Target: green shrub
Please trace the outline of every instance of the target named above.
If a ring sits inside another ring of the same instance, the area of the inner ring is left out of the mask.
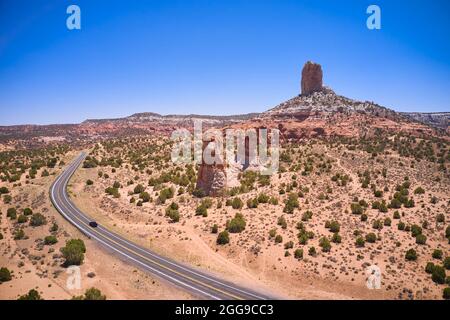
[[[445,258],[443,264],[443,265],[445,269],[450,270],[450,256],[449,256]]]
[[[10,281],[12,279],[10,271],[6,267],[2,267],[1,269],[0,267],[0,283]]]
[[[14,233],[14,240],[21,240],[25,238],[25,234],[23,229],[17,229]]]
[[[222,245],[228,244],[229,242],[229,234],[226,230],[219,233],[217,239],[217,244]]]
[[[12,220],[17,218],[17,212],[15,208],[8,208],[7,211],[7,217],[11,219]]]
[[[363,213],[363,207],[358,203],[352,203],[351,206],[351,210],[352,214],[354,214],[359,215]]]
[[[86,182],[86,186],[87,184],[89,186],[94,184],[95,183],[91,180],[89,178]]]
[[[227,225],[227,230],[231,233],[238,233],[242,232],[245,228],[246,224],[246,222],[242,214],[238,213],[236,213],[235,217],[228,222]]]
[[[278,235],[275,236],[275,243],[281,243],[283,240],[282,236],[278,234]]]
[[[86,248],[84,242],[80,239],[72,239],[67,241],[65,247],[62,247],[60,250],[63,255],[65,259],[65,266],[76,265],[80,265],[83,263],[84,257],[84,253],[86,252]]]
[[[93,287],[85,291],[84,299],[82,300],[106,300],[106,296],[102,294],[100,290],[96,288]]]
[[[285,243],[284,246],[285,249],[292,249],[294,244],[294,243],[293,241],[289,241]]]
[[[313,212],[309,210],[307,210],[307,211],[303,213],[301,220],[303,221],[307,221],[312,218],[313,214]]]
[[[43,225],[47,223],[46,219],[42,214],[38,213],[34,213],[31,217],[30,221],[30,225],[34,227]]]
[[[277,224],[281,226],[284,229],[288,228],[287,227],[287,222],[284,216],[280,216],[277,221]]]
[[[52,245],[57,243],[57,238],[53,235],[49,235],[44,238],[44,244],[47,245]]]
[[[450,287],[446,287],[448,288],[444,288],[443,291],[443,299],[448,300],[450,300]]]
[[[303,257],[303,249],[296,249],[294,252],[294,257],[297,259],[302,259]]]
[[[145,191],[145,187],[143,185],[139,184],[135,186],[134,191],[133,189],[134,194],[140,194]]]
[[[411,234],[414,238],[415,237],[420,234],[422,234],[422,228],[419,226],[415,224],[411,226]]]
[[[316,255],[316,251],[315,247],[310,247],[308,253],[310,256],[314,256]]]
[[[384,220],[384,226],[391,226],[391,219],[388,217],[387,216]]]
[[[260,194],[259,195],[257,199],[259,203],[268,203],[269,201],[269,196],[265,195],[267,194],[262,193]]]
[[[19,297],[18,300],[43,300],[40,295],[35,289],[31,289],[28,293]]]
[[[233,209],[241,209],[243,207],[243,203],[241,199],[238,197],[236,197],[232,200],[231,205]]]
[[[445,222],[445,218],[444,214],[441,213],[436,216],[436,221],[439,223],[443,223]]]
[[[216,234],[218,231],[218,225],[216,224],[214,224],[211,229],[211,233]]]
[[[363,215],[362,213],[360,219],[362,222],[367,221],[368,217],[367,214],[363,213]]]
[[[431,274],[432,274],[433,271],[435,266],[434,263],[430,262],[429,261],[426,265],[425,270],[426,273]]]
[[[22,214],[21,216],[20,214],[17,220],[18,223],[26,223],[28,220],[27,216],[26,216]]]
[[[365,236],[365,240],[370,243],[375,243],[377,239],[377,236],[373,233],[369,233]]]
[[[416,236],[416,243],[419,244],[424,245],[426,243],[427,237],[425,235],[421,234],[420,234]]]
[[[405,223],[404,223],[400,221],[397,226],[398,228],[398,230],[405,230]]]
[[[432,271],[432,281],[439,284],[444,284],[446,275],[445,270],[442,266],[435,265]]]
[[[205,206],[201,205],[199,205],[196,209],[196,215],[202,215],[203,217],[207,217],[207,208]]]
[[[425,190],[421,187],[420,186],[418,187],[414,190],[414,194],[424,194],[425,192]]]
[[[250,208],[257,208],[258,206],[258,199],[256,198],[251,198],[247,200],[247,207]]]
[[[283,208],[283,212],[290,214],[292,214],[293,213],[295,208],[299,208],[298,195],[299,194],[294,193],[290,193],[287,200],[286,199],[284,210]]]
[[[400,213],[397,211],[395,211],[393,215],[393,218],[396,219],[400,219]]]
[[[50,232],[57,232],[59,228],[59,227],[57,223],[53,223],[50,229]]]
[[[322,237],[319,241],[319,245],[322,249],[323,252],[329,252],[331,249],[331,244],[327,237]]]
[[[435,249],[432,254],[432,257],[435,259],[440,259],[438,260],[442,259],[443,253],[443,251],[439,249]]]
[[[364,238],[360,237],[359,236],[356,240],[356,242],[355,242],[357,247],[364,247],[365,243],[365,242]]]
[[[33,213],[33,212],[31,208],[26,208],[23,210],[23,214],[27,216],[32,215]]]
[[[334,233],[331,240],[334,243],[341,243],[342,239],[340,235],[338,234],[340,233]]]
[[[406,252],[405,257],[405,259],[409,261],[413,261],[417,260],[417,254],[415,250],[414,249],[410,249]]]
[[[336,233],[340,231],[340,224],[336,221],[331,221],[330,224],[329,231],[333,233]]]
[[[383,222],[382,224],[381,220],[377,219],[378,220],[374,220],[372,224],[372,226],[374,229],[381,230],[383,227]]]

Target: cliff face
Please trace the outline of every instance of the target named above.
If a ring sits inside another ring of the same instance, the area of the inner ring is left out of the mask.
[[[450,132],[449,128],[450,124],[450,112],[430,113],[420,113],[416,112],[412,113],[406,112],[402,112],[402,114],[416,121],[438,128],[445,130],[448,132]]]
[[[322,90],[322,80],[323,74],[322,70],[321,65],[308,61],[304,66],[302,70],[301,87],[301,95],[308,95],[314,92]]]

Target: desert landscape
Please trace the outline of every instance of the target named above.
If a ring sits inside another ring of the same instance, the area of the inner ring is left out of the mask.
[[[198,297],[118,257],[81,232],[62,216],[50,201],[49,191],[53,182],[82,151],[88,154],[66,187],[70,198],[76,206],[100,225],[145,248],[194,268],[281,299],[450,299],[450,158],[449,113],[429,114],[401,113],[369,101],[357,101],[337,94],[323,84],[323,71],[319,63],[307,62],[303,67],[299,95],[264,112],[230,116],[135,114],[126,118],[89,120],[78,124],[42,126],[0,126],[0,208],[1,214],[0,299],[194,299]],[[204,129],[278,129],[280,134],[279,170],[271,175],[263,175],[252,166],[235,168],[200,163],[177,164],[171,161],[172,131],[182,128],[192,131],[194,120],[202,120]],[[74,291],[67,288],[69,265],[80,265],[82,286]],[[375,289],[367,285],[375,270],[379,271],[380,285]]]

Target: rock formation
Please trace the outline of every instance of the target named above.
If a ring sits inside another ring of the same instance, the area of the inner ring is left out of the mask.
[[[323,75],[321,65],[309,61],[305,63],[305,64],[302,70],[301,89],[301,95],[308,95],[314,92],[322,90],[322,79]]]

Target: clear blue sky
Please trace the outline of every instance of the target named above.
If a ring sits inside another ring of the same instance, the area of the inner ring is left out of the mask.
[[[324,83],[340,94],[356,99],[371,100],[400,111],[450,111],[450,1],[399,1],[363,0],[345,1],[255,0],[189,1],[102,0],[43,1],[1,0],[0,5],[0,125],[32,123],[75,123],[90,118],[105,118],[125,116],[137,112],[220,114],[261,112],[300,93],[300,70],[305,61],[312,60],[321,63],[324,71]],[[369,4],[378,4],[382,11],[382,29],[374,32],[366,28],[366,9]],[[69,31],[66,27],[66,9],[70,3],[81,7],[82,30]]]

